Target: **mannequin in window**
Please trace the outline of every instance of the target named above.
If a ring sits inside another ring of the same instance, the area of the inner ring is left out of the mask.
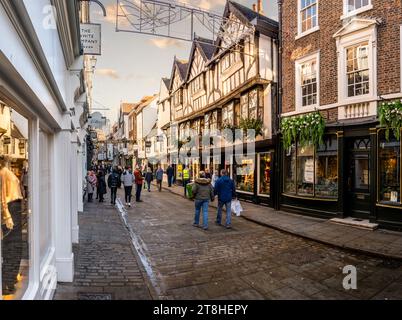
[[[1,213],[2,243],[2,256],[3,260],[2,269],[2,278],[3,294],[13,294],[15,291],[15,285],[17,282],[17,277],[20,271],[20,265],[22,257],[23,244],[22,237],[22,199],[23,199],[20,182],[16,175],[9,169],[10,165],[10,159],[4,156],[0,156],[0,171],[1,193]]]

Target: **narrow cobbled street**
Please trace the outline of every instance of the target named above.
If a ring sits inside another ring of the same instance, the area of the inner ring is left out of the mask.
[[[144,202],[136,204],[128,210],[119,210],[108,204],[89,204],[80,219],[81,231],[81,244],[75,248],[76,260],[76,277],[73,285],[60,285],[55,298],[86,299],[226,299],[402,299],[402,267],[399,261],[376,258],[350,252],[320,244],[264,227],[238,217],[234,218],[233,229],[227,230],[214,224],[215,209],[210,209],[210,228],[207,232],[192,226],[193,210],[192,202],[166,191],[160,192],[143,193]],[[357,290],[346,291],[341,284],[345,276],[342,272],[345,265],[357,266]],[[136,256],[131,252],[132,248],[137,250]]]

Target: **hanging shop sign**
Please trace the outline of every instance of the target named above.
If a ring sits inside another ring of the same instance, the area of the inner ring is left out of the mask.
[[[146,141],[145,144],[146,149],[147,148],[151,148],[152,146],[152,142],[150,141]]]
[[[6,145],[10,145],[11,143],[11,138],[9,137],[4,137],[3,140],[3,144]]]
[[[107,147],[107,160],[112,161],[114,157],[114,148],[113,144],[108,144]]]
[[[83,54],[86,55],[101,55],[101,25],[99,24],[81,24],[80,29],[81,27],[81,42],[83,50]]]

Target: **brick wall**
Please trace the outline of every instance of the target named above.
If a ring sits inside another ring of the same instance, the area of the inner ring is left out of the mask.
[[[320,50],[320,104],[324,105],[336,103],[338,99],[337,84],[337,65],[336,42],[332,35],[342,27],[343,1],[341,0],[331,0],[319,1],[319,30],[300,39],[295,40],[297,33],[297,0],[283,0],[283,26],[282,30],[283,44],[283,113],[295,111],[295,60],[302,57]],[[383,1],[379,0],[373,0],[374,9],[360,14],[360,18],[376,18],[384,21],[378,28],[377,62],[378,74],[378,95],[400,92],[400,24],[402,24],[402,9],[400,0]]]

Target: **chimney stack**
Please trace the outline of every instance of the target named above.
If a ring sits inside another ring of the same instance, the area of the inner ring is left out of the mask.
[[[257,12],[262,15],[264,14],[263,6],[262,1],[262,0],[258,0],[257,9],[258,11]]]
[[[256,12],[257,12],[257,4],[253,4],[253,11]]]

